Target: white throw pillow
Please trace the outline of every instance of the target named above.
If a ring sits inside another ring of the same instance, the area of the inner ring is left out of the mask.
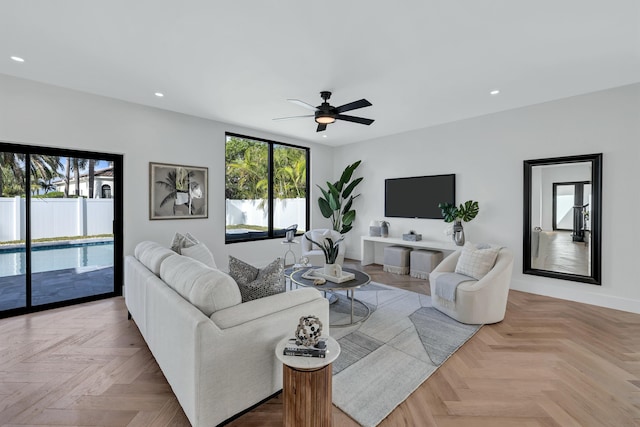
[[[217,268],[214,258],[211,252],[208,248],[204,243],[199,243],[189,247],[185,247],[181,249],[181,254],[183,255],[201,262],[211,268]]]
[[[193,246],[199,243],[195,238],[188,233],[185,235],[176,232],[173,238],[172,242],[170,246],[173,251],[181,255],[181,250],[184,248]]]
[[[477,245],[477,246],[467,241],[463,248],[455,269],[455,273],[462,274],[479,280],[487,274],[494,266],[500,247],[494,247],[483,244]]]

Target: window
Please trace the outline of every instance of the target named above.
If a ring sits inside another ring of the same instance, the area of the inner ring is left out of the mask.
[[[309,207],[308,192],[309,149],[262,139],[227,133],[225,155],[226,177],[226,243],[284,237],[286,228],[297,223],[298,234],[304,232],[309,221]]]

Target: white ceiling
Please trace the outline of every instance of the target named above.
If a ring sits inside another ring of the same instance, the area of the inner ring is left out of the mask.
[[[640,82],[640,2],[636,0],[448,0],[408,0],[404,1],[352,0],[207,1],[203,0],[0,0],[0,73],[243,126],[290,137],[332,145],[340,145],[623,85]],[[302,115],[309,111],[285,100],[293,97],[319,106],[321,89],[333,91],[331,102],[335,107],[364,97],[374,105],[347,114],[376,119],[370,127],[342,121],[328,126],[327,139],[316,133],[313,118],[273,121],[275,117]],[[12,62],[11,55],[24,57],[25,63]],[[502,92],[495,97],[488,94],[495,88]],[[164,99],[153,95],[157,91],[165,93]]]

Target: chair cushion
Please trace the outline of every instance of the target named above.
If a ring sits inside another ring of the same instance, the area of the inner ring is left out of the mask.
[[[475,245],[470,242],[466,242],[462,250],[455,269],[455,273],[462,274],[479,280],[487,274],[494,266],[500,247],[493,247],[485,244]]]
[[[229,268],[231,277],[235,280],[239,287],[243,303],[249,301],[276,294],[281,293],[285,291],[283,276],[283,267],[282,260],[278,258],[267,266],[261,269],[255,267],[247,263],[232,256],[229,256]]]
[[[208,317],[216,311],[239,304],[242,298],[237,284],[230,276],[219,270],[210,268],[198,261],[187,257],[175,254],[164,260],[160,268],[160,276],[165,283],[193,305],[202,311]]]
[[[217,269],[217,267],[212,253],[204,243],[200,242],[193,246],[185,247],[181,249],[181,254],[188,257],[199,261],[211,268]]]

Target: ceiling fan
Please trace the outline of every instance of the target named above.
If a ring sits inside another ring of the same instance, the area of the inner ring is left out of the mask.
[[[328,101],[331,96],[331,92],[327,91],[323,91],[319,93],[323,100],[322,104],[316,107],[297,99],[288,99],[288,101],[316,112],[310,115],[275,118],[272,120],[280,120],[297,118],[314,117],[317,124],[317,133],[326,130],[327,125],[333,123],[337,120],[343,120],[366,125],[369,125],[375,121],[370,119],[341,114],[341,113],[373,105],[365,99],[358,100],[338,107],[331,106]]]

